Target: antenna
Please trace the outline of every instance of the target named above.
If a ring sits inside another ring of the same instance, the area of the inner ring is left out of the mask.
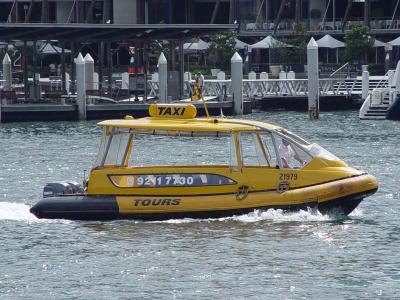
[[[83,171],[83,188],[86,189],[87,187],[88,181],[86,179],[86,174],[87,170],[85,168]]]

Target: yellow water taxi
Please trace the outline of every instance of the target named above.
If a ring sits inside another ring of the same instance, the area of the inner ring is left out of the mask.
[[[44,190],[44,198],[30,209],[39,218],[55,218],[89,220],[119,219],[126,218],[142,220],[162,220],[174,218],[213,218],[247,213],[257,209],[263,210],[273,208],[287,210],[316,209],[322,213],[340,213],[346,215],[352,212],[364,198],[376,192],[378,183],[375,177],[350,166],[317,144],[309,142],[281,127],[258,121],[223,118],[196,118],[196,107],[190,104],[151,104],[148,117],[138,119],[128,116],[123,119],[103,121],[97,124],[103,127],[103,135],[96,161],[83,188],[72,182],[49,183]]]

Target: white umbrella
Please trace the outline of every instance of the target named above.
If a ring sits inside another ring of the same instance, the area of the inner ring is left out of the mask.
[[[235,48],[238,49],[243,49],[247,46],[249,48],[250,48],[250,44],[248,44],[239,40],[235,38]]]
[[[381,47],[385,47],[386,43],[380,41],[376,39],[375,38],[373,46],[374,48]]]
[[[39,52],[43,53],[44,54],[50,55],[51,54],[61,54],[62,52],[62,48],[52,45],[48,43],[46,43],[40,48]],[[65,54],[66,53],[70,53],[71,51],[67,49],[64,49]]]
[[[251,48],[254,49],[261,49],[280,48],[292,48],[293,46],[280,41],[276,39],[269,35],[270,36],[268,36],[256,43],[251,45]]]
[[[330,48],[332,49],[345,47],[345,43],[338,40],[332,37],[331,35],[327,34],[325,36],[318,40],[316,42],[319,48]]]
[[[388,44],[392,45],[393,46],[400,46],[400,37],[397,38],[393,40],[388,42]]]
[[[199,38],[198,42],[193,42],[185,43],[183,46],[184,51],[188,52],[189,51],[203,51],[209,48],[209,44],[206,42],[200,39]]]
[[[386,45],[387,44],[376,39],[375,38],[374,43],[373,47],[375,48],[375,53],[376,63],[378,63],[378,49],[376,48],[381,47],[385,47]]]
[[[332,37],[331,35],[327,34],[325,36],[318,40],[316,42],[319,48],[327,48],[327,64],[328,62],[328,57],[329,59],[328,52],[329,54],[329,49],[336,49],[336,63],[338,63],[338,48],[342,48],[345,47],[345,43],[338,40]]]

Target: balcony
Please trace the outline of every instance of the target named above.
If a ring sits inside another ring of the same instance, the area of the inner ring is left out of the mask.
[[[265,36],[274,33],[276,29],[277,36],[285,36],[292,35],[294,32],[296,23],[294,19],[283,19],[276,28],[274,21],[269,22],[257,23],[249,20],[245,20],[240,23],[240,36]],[[342,34],[342,19],[327,19],[323,22],[314,20],[303,20],[301,23],[304,28],[318,35],[322,35],[327,33],[334,34]],[[370,26],[372,34],[381,34],[400,33],[400,18],[392,20],[388,17],[384,18],[372,18],[370,22]],[[364,19],[356,19],[354,18],[347,21],[345,25],[344,31],[350,30],[353,24],[364,24]]]

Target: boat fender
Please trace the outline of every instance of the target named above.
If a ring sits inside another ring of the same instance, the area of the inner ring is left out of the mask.
[[[236,198],[238,201],[242,201],[243,200],[247,197],[248,193],[248,186],[244,185],[243,185],[239,187],[237,192],[236,194]]]

